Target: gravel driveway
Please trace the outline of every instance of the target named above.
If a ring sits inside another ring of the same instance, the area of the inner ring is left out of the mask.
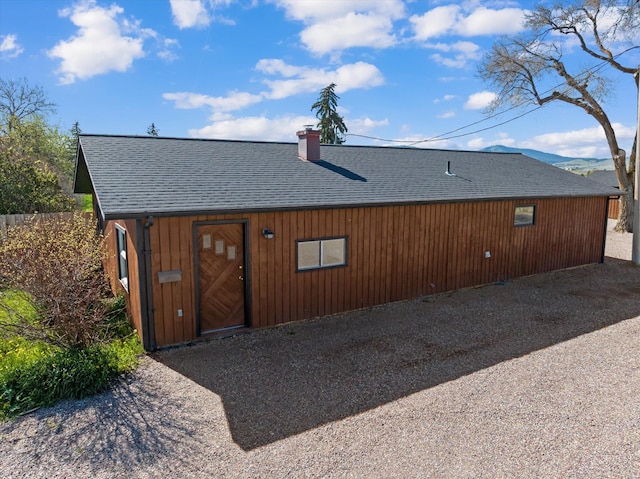
[[[420,478],[640,478],[640,268],[618,258],[630,257],[630,236],[610,232],[605,263],[444,294],[289,325],[187,347],[165,350],[144,359],[140,368],[105,394],[39,411],[0,426],[0,478],[53,478],[273,478],[289,477]]]

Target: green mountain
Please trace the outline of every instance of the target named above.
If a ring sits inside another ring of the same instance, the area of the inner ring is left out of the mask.
[[[543,162],[565,169],[574,171],[591,170],[603,170],[614,169],[613,163],[612,159],[581,158],[572,158],[531,149],[514,148],[501,145],[494,145],[483,149],[480,151],[495,152],[499,152],[520,153]]]

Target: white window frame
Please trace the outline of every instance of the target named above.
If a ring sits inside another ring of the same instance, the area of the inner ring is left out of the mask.
[[[347,236],[339,236],[341,237],[318,238],[314,239],[300,240],[296,240],[296,272],[305,271],[343,267],[347,265]],[[343,240],[343,254],[342,261],[338,263],[324,263],[324,244],[330,241],[334,241],[337,240]],[[317,265],[300,267],[300,257],[299,253],[300,245],[307,245],[311,243],[318,243],[318,260]]]
[[[127,247],[127,230],[118,224],[115,224],[116,234],[116,247],[118,263],[118,277],[120,282],[126,291],[129,292],[128,277],[128,270]]]

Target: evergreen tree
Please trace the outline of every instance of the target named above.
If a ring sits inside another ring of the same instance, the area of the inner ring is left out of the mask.
[[[321,143],[330,144],[341,144],[345,142],[344,134],[348,131],[343,119],[337,112],[337,103],[340,97],[335,92],[336,83],[331,83],[330,85],[321,90],[317,101],[312,105],[311,110],[315,112],[316,116],[319,120],[317,125],[321,132]]]

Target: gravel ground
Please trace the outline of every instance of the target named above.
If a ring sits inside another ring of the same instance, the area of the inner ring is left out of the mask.
[[[162,351],[145,358],[137,372],[119,381],[111,391],[82,401],[67,402],[0,425],[0,478],[261,478],[282,477],[427,478],[640,478],[640,269],[624,259],[630,258],[631,236],[609,232],[606,263],[542,275],[278,327],[191,346]]]

